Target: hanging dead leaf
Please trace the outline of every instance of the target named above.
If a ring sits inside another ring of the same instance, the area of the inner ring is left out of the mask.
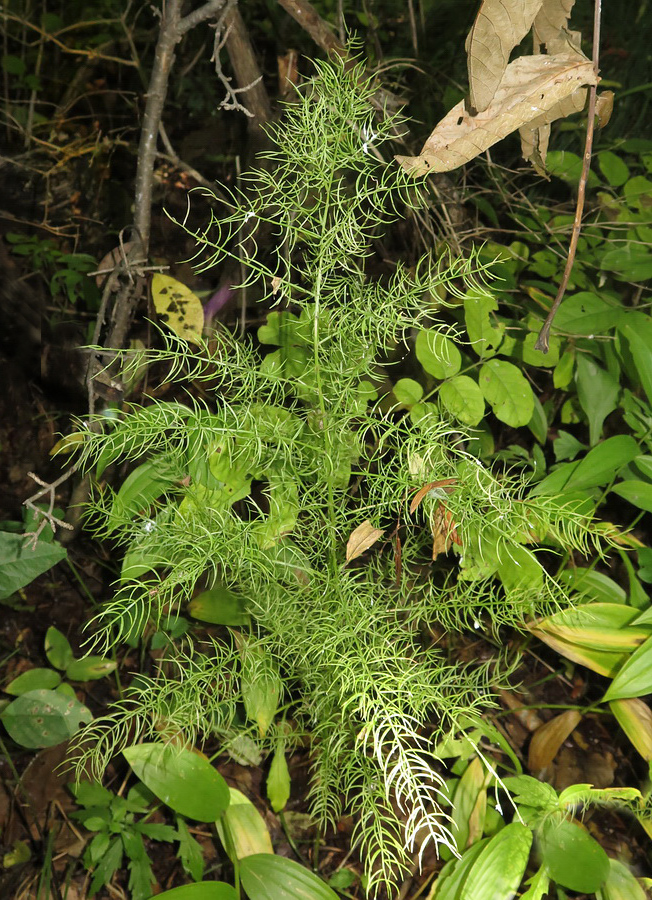
[[[525,160],[530,161],[539,174],[545,175],[545,164],[550,133],[550,126],[552,122],[583,110],[586,102],[587,89],[583,87],[577,89],[569,96],[560,101],[543,115],[521,127],[519,131],[521,139],[522,154]]]
[[[347,542],[346,553],[346,561],[348,562],[358,557],[368,549],[383,536],[384,531],[373,526],[369,520],[366,520],[351,533]]]
[[[449,171],[466,163],[512,132],[541,117],[563,100],[575,92],[579,86],[598,83],[591,61],[569,54],[553,56],[542,55],[518,58],[508,65],[503,79],[489,107],[475,116],[469,115],[462,100],[440,121],[426,142],[419,157],[396,156],[397,161],[412,175],[417,177],[430,173]]]
[[[447,492],[450,493],[450,486],[456,483],[456,478],[448,478],[437,481],[428,483],[417,491],[410,504],[409,510],[410,514],[414,513],[425,497],[432,491],[438,488],[448,488]]]
[[[186,285],[170,276],[157,273],[152,277],[152,293],[154,305],[160,320],[181,337],[190,342],[197,343],[202,333],[204,321],[204,311],[200,300]]]
[[[461,546],[462,542],[459,536],[454,522],[451,513],[441,502],[437,507],[431,519],[431,530],[433,537],[432,559],[435,560],[439,554],[448,552],[453,543]]]
[[[533,28],[534,43],[540,45],[545,44],[549,52],[553,52],[549,44],[561,36],[562,31],[566,29],[575,0],[543,0],[541,7],[535,18]]]
[[[139,242],[134,241],[124,242],[121,246],[115,247],[104,256],[98,266],[99,273],[95,278],[98,288],[102,289],[106,279],[114,268],[120,263],[135,255],[134,251],[139,249],[138,246]],[[141,265],[145,263],[145,260],[140,260]]]
[[[531,772],[538,772],[548,767],[553,761],[562,745],[581,720],[581,714],[576,710],[567,710],[544,724],[534,733],[530,742],[528,757],[528,766]]]
[[[613,91],[608,90],[602,92],[597,96],[595,113],[597,121],[596,122],[597,127],[601,129],[607,125],[611,117],[613,110],[615,96]]]
[[[505,73],[511,52],[521,41],[529,31],[544,0],[483,0],[466,42],[468,72],[470,91],[470,102],[474,112],[481,112],[487,109],[493,99]]]

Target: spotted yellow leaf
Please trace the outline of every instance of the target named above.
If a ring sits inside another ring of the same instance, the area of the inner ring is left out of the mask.
[[[155,308],[160,320],[181,337],[190,342],[197,343],[202,333],[204,319],[203,308],[200,300],[187,286],[170,276],[157,273],[152,278],[152,294]]]

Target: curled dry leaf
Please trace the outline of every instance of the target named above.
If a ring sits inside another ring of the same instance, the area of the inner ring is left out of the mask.
[[[610,90],[601,92],[597,97],[595,113],[596,117],[596,126],[601,129],[607,126],[612,114],[614,102],[614,92]]]
[[[545,113],[526,125],[521,127],[519,131],[521,139],[522,154],[525,160],[530,161],[540,174],[544,174],[546,158],[550,133],[550,126],[552,122],[583,110],[586,102],[587,88],[581,87],[576,90],[569,96],[561,100]]]
[[[482,112],[490,105],[503,78],[508,64],[511,51],[520,43],[530,29],[542,5],[542,0],[483,0],[466,42],[467,60],[470,90],[470,102],[474,112]]]
[[[431,528],[433,539],[432,559],[435,560],[440,553],[447,553],[450,549],[453,543],[461,547],[462,543],[450,512],[441,502],[435,511],[431,521]]]
[[[383,536],[384,531],[373,526],[369,520],[366,520],[351,533],[347,542],[346,553],[346,561],[348,562],[358,557],[368,549]]]
[[[449,494],[452,489],[450,486],[455,484],[456,480],[455,478],[448,478],[437,481],[428,483],[424,485],[417,491],[410,504],[409,510],[410,514],[414,513],[423,500],[430,492],[439,488],[446,488]]]
[[[397,161],[411,174],[418,177],[429,173],[449,171],[463,165],[514,131],[543,116],[563,100],[573,94],[580,86],[596,84],[597,78],[591,62],[573,53],[552,56],[542,55],[518,58],[508,65],[503,79],[489,107],[475,116],[469,115],[462,100],[440,121],[426,142],[419,157],[396,156]]]
[[[531,772],[538,772],[548,767],[554,759],[563,743],[577,726],[581,719],[580,713],[576,710],[567,710],[544,724],[533,734],[530,744],[528,758],[528,766]]]

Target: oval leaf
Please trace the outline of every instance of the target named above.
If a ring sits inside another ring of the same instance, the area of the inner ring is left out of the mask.
[[[244,600],[223,586],[219,585],[201,593],[190,601],[188,608],[190,615],[199,620],[213,624],[233,626],[245,624],[250,620],[245,608]]]
[[[274,852],[268,830],[263,818],[251,801],[237,789],[230,788],[230,802],[227,810],[215,823],[220,839],[229,857],[233,862],[255,854],[273,854]]]
[[[283,745],[279,745],[275,751],[272,760],[267,780],[267,795],[271,806],[275,813],[283,810],[289,798],[291,781],[285,753]]]
[[[238,896],[235,890],[231,885],[221,882],[201,882],[199,883],[182,886],[163,892],[157,895],[157,900],[238,900]]]
[[[534,400],[531,386],[517,367],[510,363],[502,360],[492,359],[481,366],[479,377],[479,385],[483,395],[492,408],[498,419],[513,427],[518,427],[527,425],[531,419],[534,409]]]
[[[204,313],[201,301],[187,286],[170,276],[156,272],[152,279],[152,295],[155,308],[160,320],[181,337],[188,341],[197,343],[202,333],[204,322]]]
[[[290,859],[270,854],[259,854],[245,857],[240,864],[240,876],[242,884],[250,900],[338,900],[337,894],[312,872]]]
[[[364,520],[351,534],[347,542],[346,553],[346,561],[348,562],[358,557],[368,549],[383,536],[384,531],[373,526],[369,520]]]
[[[459,375],[442,384],[438,395],[444,408],[457,420],[467,425],[474,426],[480,422],[484,414],[485,402],[481,391],[477,383],[470,376]]]
[[[639,480],[633,479],[624,481],[612,488],[611,492],[618,495],[637,507],[648,512],[652,512],[652,484]]]
[[[51,690],[57,687],[61,680],[59,673],[47,668],[34,668],[24,672],[12,680],[4,689],[5,692],[14,696],[19,696],[31,691],[44,689]]]
[[[588,832],[575,823],[565,820],[560,822],[546,822],[541,829],[539,837],[539,848],[543,862],[551,878],[563,887],[586,894],[596,892],[604,884],[609,872],[609,858],[603,849],[591,836]]]
[[[146,786],[161,800],[176,812],[199,821],[214,822],[229,806],[229,789],[222,777],[206,759],[189,750],[158,743],[144,743],[124,749],[123,754],[134,772]]]
[[[22,746],[30,748],[40,748],[54,746],[68,739],[78,731],[82,724],[88,724],[93,718],[90,710],[76,699],[55,691],[47,690],[34,690],[20,696],[6,707],[0,717],[12,739]]]
[[[91,680],[97,680],[109,674],[115,670],[117,666],[117,662],[97,656],[89,656],[78,660],[73,660],[68,666],[66,670],[66,677],[73,681],[79,681],[83,682]]]
[[[415,349],[417,358],[426,372],[441,380],[455,376],[461,368],[461,354],[455,343],[434,329],[421,329],[417,335]]]

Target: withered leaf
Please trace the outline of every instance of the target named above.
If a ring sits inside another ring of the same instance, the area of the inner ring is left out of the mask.
[[[456,478],[448,478],[437,481],[428,483],[419,489],[411,501],[409,509],[410,514],[414,513],[423,500],[431,491],[441,487],[447,488],[450,493],[450,486],[456,482]]]
[[[530,742],[528,757],[528,766],[531,772],[539,772],[551,764],[563,743],[577,726],[581,719],[581,714],[576,710],[566,710],[541,726],[533,735]]]
[[[368,549],[383,536],[384,531],[373,526],[369,520],[364,520],[351,534],[347,542],[346,553],[346,561],[348,562],[358,557]]]
[[[545,164],[551,123],[559,119],[581,111],[586,103],[587,89],[582,87],[560,101],[545,113],[521,128],[519,132],[521,139],[522,154],[525,160],[531,161],[536,168],[545,169]]]
[[[475,112],[482,112],[490,105],[504,76],[512,49],[520,43],[530,29],[544,0],[483,0],[466,42],[467,58],[470,92],[470,102]]]
[[[435,560],[439,554],[448,552],[453,543],[461,546],[462,542],[459,536],[451,515],[444,505],[440,503],[433,514],[431,521],[431,530],[433,537],[432,559]]]
[[[601,129],[607,126],[612,114],[614,103],[614,92],[610,90],[601,92],[597,97],[595,113],[597,121],[596,126]]]
[[[591,62],[572,54],[553,56],[542,55],[518,58],[508,65],[503,79],[490,106],[484,111],[474,116],[469,115],[462,100],[440,121],[426,142],[419,157],[396,156],[397,161],[411,174],[417,177],[429,173],[449,171],[466,163],[512,132],[541,117],[583,85],[598,83]]]
[[[535,43],[546,44],[549,52],[551,52],[550,43],[557,39],[566,28],[575,0],[543,0],[541,7],[534,21],[533,30]]]

